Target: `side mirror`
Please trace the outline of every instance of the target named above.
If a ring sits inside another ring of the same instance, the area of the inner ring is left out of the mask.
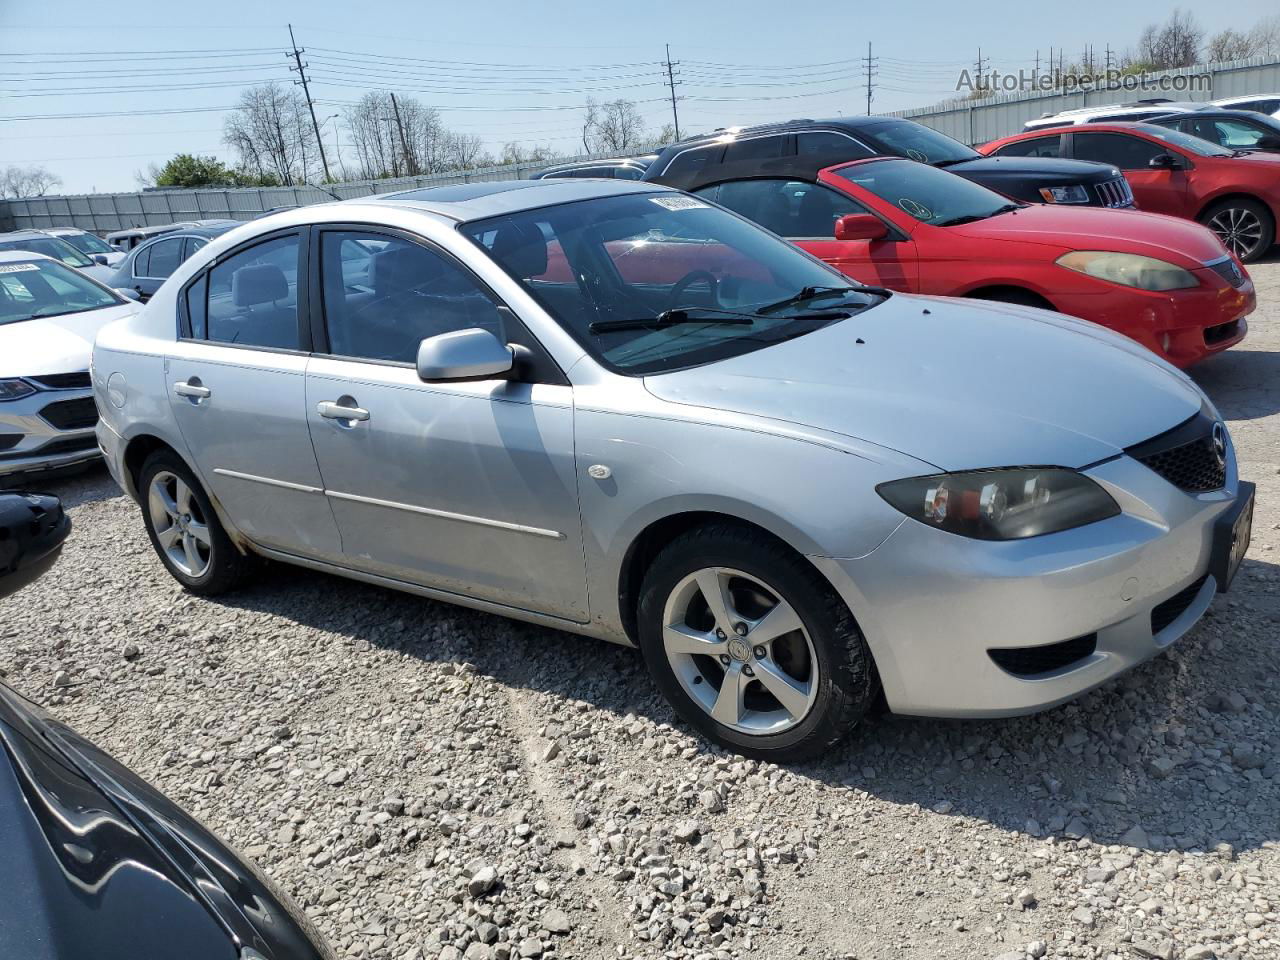
[[[128,300],[137,301],[141,300],[139,293],[131,288],[114,288],[114,292]]]
[[[840,217],[836,222],[834,228],[834,238],[841,241],[874,240],[881,239],[887,236],[889,232],[887,226],[876,217],[870,214],[851,214]]]
[[[92,254],[92,260],[97,264],[106,266],[109,265],[107,256],[103,254]]]
[[[1174,170],[1182,168],[1182,162],[1180,157],[1170,153],[1162,153],[1151,158],[1148,163],[1149,168]]]
[[[0,493],[0,597],[7,596],[41,576],[54,564],[69,533],[71,524],[58,499],[49,495],[30,493]]]
[[[1272,135],[1264,135],[1259,139],[1255,145],[1256,149],[1269,150],[1280,150],[1280,136]]]
[[[502,342],[490,331],[478,327],[442,334],[422,340],[419,346],[416,365],[419,378],[426,382],[486,379],[495,378],[510,373],[514,366],[515,356],[513,349]]]

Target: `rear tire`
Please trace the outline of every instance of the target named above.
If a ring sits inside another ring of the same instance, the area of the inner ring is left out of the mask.
[[[1199,222],[1213,230],[1228,248],[1244,263],[1254,262],[1269,251],[1275,240],[1275,219],[1266,206],[1258,201],[1246,198],[1230,198],[1210,206],[1199,218]]]
[[[188,466],[172,451],[160,450],[148,457],[140,471],[138,484],[145,527],[154,549],[169,573],[189,591],[206,597],[224,593],[240,585],[259,566],[256,558],[240,553],[227,535],[202,487]]]
[[[1015,288],[1006,288],[987,291],[981,291],[971,296],[975,299],[1025,306],[1057,312],[1055,307],[1045,299],[1032,292]]]
[[[880,684],[871,655],[848,607],[812,565],[781,542],[759,530],[730,524],[700,527],[677,538],[656,556],[645,576],[638,610],[639,644],[655,682],[682,718],[707,738],[739,754],[768,761],[791,762],[815,757],[840,741],[876,702]]]

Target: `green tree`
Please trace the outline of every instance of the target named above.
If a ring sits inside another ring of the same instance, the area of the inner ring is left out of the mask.
[[[156,187],[185,188],[227,186],[236,185],[237,173],[229,169],[220,161],[211,156],[204,157],[181,153],[172,158],[155,172],[154,183]]]

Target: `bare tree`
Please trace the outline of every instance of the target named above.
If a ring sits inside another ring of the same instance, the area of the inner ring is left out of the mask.
[[[444,154],[448,169],[464,170],[493,165],[493,158],[484,149],[483,139],[476,135],[451,132],[446,134],[444,142]]]
[[[1164,24],[1153,24],[1145,27],[1138,42],[1138,59],[1149,68],[1164,69],[1188,66],[1196,62],[1204,36],[1203,29],[1189,12],[1176,8]]]
[[[1257,55],[1259,39],[1253,32],[1244,33],[1228,28],[1214,35],[1207,41],[1205,55],[1209,62],[1218,62],[1243,59]]]
[[[8,166],[0,174],[0,198],[8,198],[17,199],[43,196],[51,189],[62,184],[61,178],[44,167],[34,166],[28,167]]]
[[[438,111],[413,98],[381,91],[366,94],[344,114],[358,163],[358,176],[371,179],[436,173],[450,168],[448,132],[441,121]]]
[[[588,101],[588,112],[596,111],[596,116],[589,135],[585,137],[589,144],[589,153],[624,153],[640,147],[645,143],[644,122],[635,103],[624,98],[598,105]]]
[[[1280,14],[1275,14],[1260,21],[1248,32],[1254,43],[1254,51],[1251,56],[1280,57]]]
[[[552,161],[560,158],[562,154],[549,145],[526,145],[513,141],[504,144],[499,163],[504,164],[533,163],[540,163]]]
[[[236,110],[225,119],[223,140],[236,151],[239,168],[252,176],[274,178],[285,184],[307,183],[319,170],[319,152],[305,99],[297,90],[273,81],[244,91]]]
[[[593,98],[588,97],[582,122],[582,132],[581,136],[584,155],[593,153],[593,147],[595,132],[600,120],[600,106]]]

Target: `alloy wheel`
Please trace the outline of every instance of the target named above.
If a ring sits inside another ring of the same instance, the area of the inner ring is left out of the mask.
[[[1261,241],[1263,234],[1263,224],[1257,215],[1251,210],[1238,207],[1227,207],[1209,219],[1208,225],[1237,257],[1243,260],[1253,253]]]
[[[811,711],[819,688],[819,664],[814,645],[796,610],[774,589],[754,576],[731,568],[709,567],[695,571],[678,582],[666,600],[663,617],[663,645],[668,662],[686,694],[715,721],[735,731],[755,735],[779,734],[799,724]]]
[[[206,517],[188,484],[174,473],[161,470],[153,477],[148,490],[148,512],[157,541],[165,556],[173,567],[188,577],[199,578],[208,570],[212,556],[211,536]]]

